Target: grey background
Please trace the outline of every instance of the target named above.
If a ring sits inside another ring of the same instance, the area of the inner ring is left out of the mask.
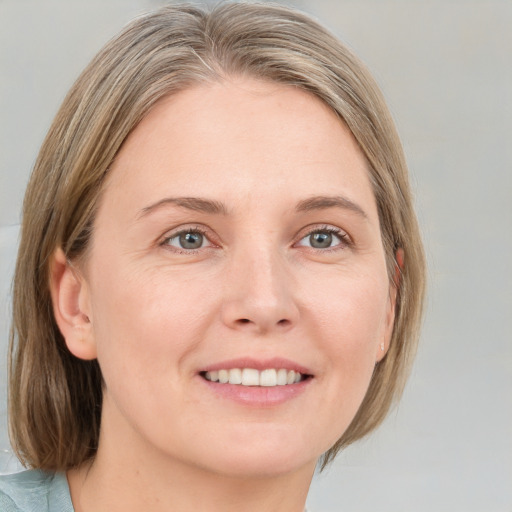
[[[410,166],[420,220],[427,245],[430,274],[429,302],[421,346],[404,399],[377,433],[347,449],[328,470],[315,478],[308,503],[315,512],[345,511],[486,512],[512,511],[512,29],[512,1],[319,0],[290,2],[317,17],[358,52],[376,76],[386,96],[401,133]],[[17,242],[20,209],[24,188],[43,136],[72,81],[101,45],[135,15],[164,2],[147,0],[0,0],[0,473],[18,468],[10,452],[6,431],[6,383],[5,356],[9,325],[9,292]]]

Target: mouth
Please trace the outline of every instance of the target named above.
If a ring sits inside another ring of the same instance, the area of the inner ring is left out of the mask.
[[[224,384],[228,384],[251,387],[265,387],[288,386],[299,383],[312,378],[312,375],[301,373],[297,371],[284,368],[268,368],[261,370],[250,368],[228,368],[216,370],[200,372],[201,377],[210,382]]]
[[[215,396],[237,403],[242,406],[263,409],[272,408],[286,403],[307,392],[308,389],[314,389],[311,385],[315,376],[308,368],[288,359],[276,357],[267,360],[242,357],[212,364],[201,369],[197,375]]]

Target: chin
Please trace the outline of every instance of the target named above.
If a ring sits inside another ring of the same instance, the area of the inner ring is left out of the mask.
[[[317,457],[310,459],[301,454],[274,453],[270,454],[265,453],[253,454],[234,454],[230,457],[224,457],[217,461],[216,466],[208,469],[227,477],[254,479],[276,478],[309,468],[313,471],[316,465]]]
[[[318,459],[324,451],[323,447],[314,448],[310,439],[306,440],[299,436],[288,433],[280,432],[281,436],[268,431],[257,435],[237,435],[227,436],[222,443],[218,437],[214,447],[210,442],[208,451],[202,453],[204,468],[226,476],[242,478],[265,478],[283,476],[309,467],[312,473]]]

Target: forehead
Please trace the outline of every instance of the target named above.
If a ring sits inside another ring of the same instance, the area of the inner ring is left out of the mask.
[[[167,194],[189,196],[205,195],[246,204],[258,198],[269,201],[298,200],[314,195],[330,195],[343,192],[356,195],[362,201],[373,204],[374,200],[368,177],[366,161],[348,128],[331,109],[315,96],[295,87],[249,79],[234,79],[227,82],[197,85],[161,100],[128,137],[112,166],[107,187],[134,196],[132,205],[155,201]]]

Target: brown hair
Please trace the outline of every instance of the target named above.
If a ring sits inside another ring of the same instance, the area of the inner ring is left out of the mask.
[[[395,127],[376,84],[361,62],[329,32],[305,15],[281,6],[268,4],[223,3],[209,11],[190,5],[170,5],[134,21],[100,51],[74,84],[63,103],[42,146],[26,192],[21,237],[13,289],[13,320],[10,345],[10,433],[13,446],[22,463],[33,467],[60,471],[75,466],[95,455],[98,441],[102,398],[101,372],[97,361],[83,361],[70,354],[54,319],[49,288],[49,267],[53,252],[60,247],[70,261],[86,251],[105,175],[125,139],[158,100],[195,83],[221,81],[229,75],[248,76],[295,86],[314,94],[332,108],[351,130],[368,162],[369,173],[377,203],[390,280],[395,280],[397,248],[403,249],[406,258],[399,282],[394,329],[388,353],[376,366],[367,394],[350,426],[336,444],[324,455],[324,466],[343,447],[365,435],[381,423],[394,400],[400,395],[415,351],[422,312],[425,283],[425,263],[420,235],[413,208],[405,160]]]

